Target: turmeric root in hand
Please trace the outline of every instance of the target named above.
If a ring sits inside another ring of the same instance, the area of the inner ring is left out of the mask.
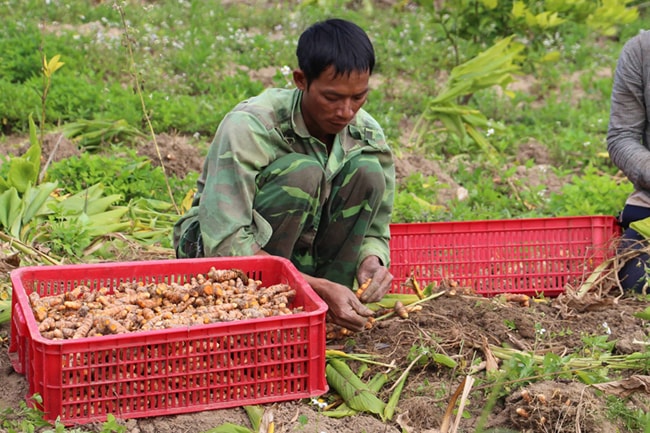
[[[357,298],[360,300],[363,294],[371,284],[372,280],[373,279],[369,278],[367,280],[362,283],[356,291],[355,293]]]

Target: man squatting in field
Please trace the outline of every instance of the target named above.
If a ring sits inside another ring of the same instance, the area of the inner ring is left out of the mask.
[[[389,271],[389,227],[394,199],[395,169],[392,154],[380,125],[362,107],[367,100],[369,79],[375,64],[374,48],[366,33],[354,23],[338,19],[330,19],[312,25],[300,36],[296,52],[299,68],[293,71],[294,89],[269,89],[257,96],[239,103],[221,122],[212,143],[199,180],[192,207],[174,226],[174,241],[177,257],[271,255],[289,258],[318,295],[328,304],[330,317],[333,322],[355,331],[362,330],[372,313],[362,302],[376,302],[389,291],[393,277]],[[352,290],[355,276],[360,285],[370,277],[372,281],[359,301]]]

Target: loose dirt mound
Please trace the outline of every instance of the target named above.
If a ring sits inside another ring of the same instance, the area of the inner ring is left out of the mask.
[[[355,338],[351,351],[377,354],[384,363],[394,361],[404,370],[415,356],[414,348],[425,348],[431,352],[443,354],[455,360],[459,367],[452,369],[430,361],[411,373],[399,405],[403,413],[408,413],[408,425],[416,432],[437,431],[452,394],[469,372],[477,379],[477,386],[467,409],[469,417],[460,421],[460,431],[474,431],[480,418],[487,417],[484,427],[510,428],[516,431],[545,432],[607,432],[614,431],[606,416],[605,395],[583,384],[563,379],[561,375],[551,375],[527,379],[522,373],[522,381],[503,384],[505,396],[499,397],[488,413],[484,413],[492,387],[479,385],[486,372],[485,360],[489,359],[494,348],[506,347],[543,355],[553,353],[561,357],[585,348],[583,338],[609,335],[607,341],[617,341],[615,353],[643,352],[641,341],[647,340],[644,322],[632,315],[646,307],[647,303],[631,297],[606,297],[609,308],[598,311],[584,311],[579,313],[566,308],[566,297],[535,302],[526,307],[496,297],[489,299],[473,295],[445,295],[426,304],[423,310],[405,320],[397,319],[381,322],[374,329]],[[520,387],[530,381],[534,383],[524,387],[532,397],[530,403],[522,398]],[[533,396],[546,396],[544,405]],[[519,389],[509,395],[507,389]]]

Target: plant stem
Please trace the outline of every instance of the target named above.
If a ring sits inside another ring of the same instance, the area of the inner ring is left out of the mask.
[[[172,204],[177,214],[180,215],[181,213],[175,201],[168,177],[166,171],[164,162],[160,152],[156,137],[145,103],[141,85],[136,68],[132,44],[132,40],[128,31],[128,26],[126,22],[125,13],[123,7],[119,4],[116,3],[116,8],[120,15],[124,33],[125,44],[127,48],[130,62],[130,69],[134,82],[134,87],[140,101],[143,115],[153,142],[156,152],[164,177],[168,193]]]
[[[23,243],[17,239],[4,233],[0,230],[0,240],[8,242],[10,246],[20,251],[29,256],[34,257],[39,257],[44,261],[49,264],[55,265],[59,265],[62,263],[60,261],[47,255],[46,254]]]

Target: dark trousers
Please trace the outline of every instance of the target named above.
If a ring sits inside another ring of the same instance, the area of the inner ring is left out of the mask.
[[[650,208],[630,205],[626,205],[618,218],[624,230],[619,248],[619,252],[623,254],[629,254],[630,249],[638,250],[647,248],[648,242],[643,236],[633,229],[629,227],[630,223],[646,218],[650,217]],[[641,292],[646,284],[647,274],[646,267],[650,267],[650,256],[646,253],[641,253],[627,261],[619,271],[618,275],[621,282],[622,287],[626,290]]]

